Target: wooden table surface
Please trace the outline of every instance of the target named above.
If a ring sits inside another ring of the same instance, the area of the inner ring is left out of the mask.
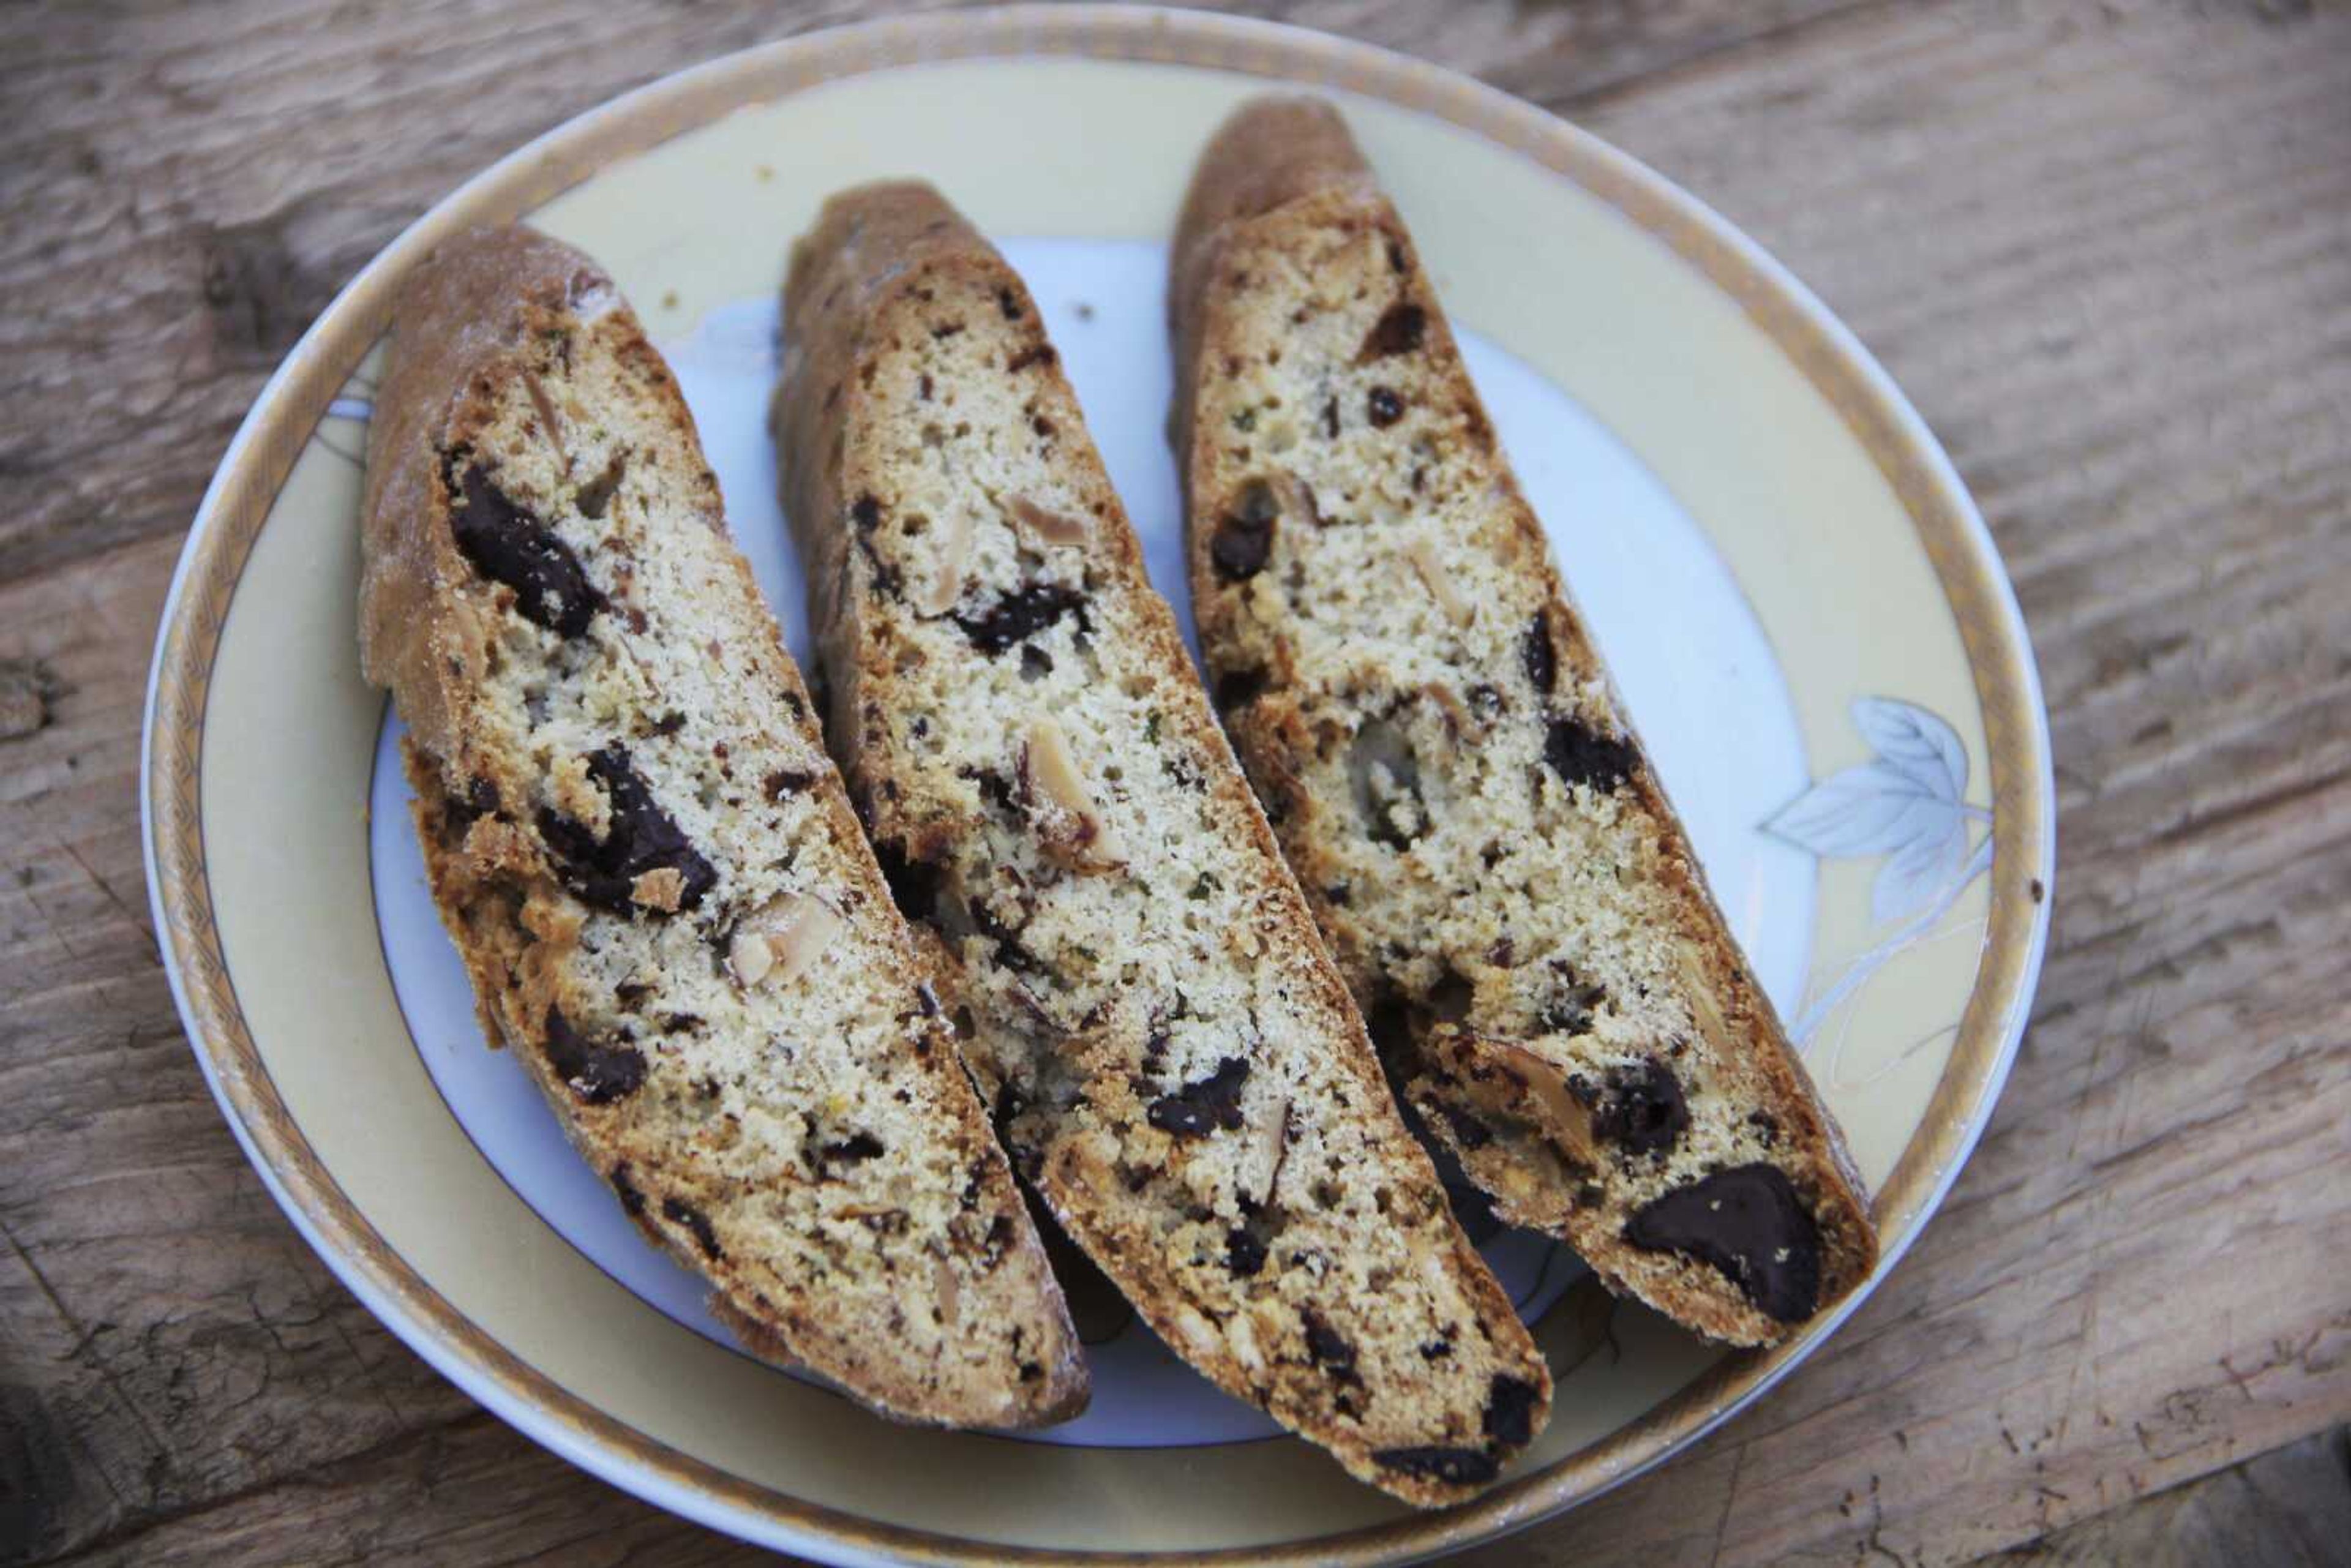
[[[2343,986],[2351,935],[2351,14],[2292,0],[1592,0],[1586,3],[1291,0],[1259,9],[1454,65],[1576,120],[1697,192],[1792,265],[1885,361],[1949,448],[1995,530],[2032,631],[2054,727],[2061,816],[2054,935],[2031,1031],[1987,1138],[1918,1246],[1825,1352],[1694,1452],[1587,1508],[1464,1561],[1547,1563],[1959,1562],[2009,1550],[2064,1560],[2351,1561],[2351,1012]],[[167,578],[207,477],[270,369],[342,282],[420,210],[522,140],[649,78],[725,51],[891,6],[659,4],[19,4],[0,23],[0,1561],[717,1563],[752,1555],[574,1471],[482,1411],[381,1329],[305,1248],[240,1155],[202,1082],[165,989],[144,895],[134,782],[143,680]]]

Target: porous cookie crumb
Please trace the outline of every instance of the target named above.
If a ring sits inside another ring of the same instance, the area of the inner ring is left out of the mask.
[[[1173,1348],[1218,1384],[1332,1450],[1355,1475],[1423,1505],[1453,1501],[1492,1478],[1545,1420],[1551,1389],[1541,1358],[1453,1219],[1428,1159],[1402,1124],[1353,1010],[1214,720],[1020,279],[926,186],[884,184],[836,196],[796,250],[786,298],[787,356],[776,411],[787,507],[802,551],[831,695],[828,732],[904,908],[929,929],[947,1003],[1009,1147],[1065,1228]]]
[[[1179,433],[1196,614],[1224,718],[1390,1071],[1429,1126],[1509,1220],[1564,1235],[1606,1280],[1711,1336],[1745,1344],[1775,1340],[1850,1291],[1874,1266],[1875,1236],[1835,1131],[1730,937],[1515,485],[1410,239],[1334,110],[1313,99],[1267,99],[1237,113],[1203,154],[1175,246]]]
[[[576,1144],[641,1228],[715,1284],[714,1309],[760,1354],[807,1364],[893,1417],[958,1425],[1030,1426],[1074,1415],[1087,1390],[1075,1335],[1019,1195],[820,741],[801,681],[725,528],[721,498],[673,379],[609,279],[580,253],[523,228],[478,231],[451,244],[411,279],[397,304],[390,364],[370,438],[361,612],[363,667],[392,689],[409,727],[407,763],[432,888],[470,971],[486,1030],[515,1048]]]

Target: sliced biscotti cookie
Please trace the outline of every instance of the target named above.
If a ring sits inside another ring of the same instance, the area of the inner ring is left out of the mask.
[[[1223,1386],[1333,1451],[1355,1475],[1423,1505],[1452,1501],[1491,1478],[1546,1418],[1550,1383],[1540,1355],[1452,1218],[1429,1160],[1403,1126],[1354,1011],[1219,732],[1021,280],[929,187],[895,183],[837,195],[795,251],[786,297],[786,359],[775,412],[787,510],[801,550],[830,694],[828,734],[905,909],[931,926],[1007,1142],[1063,1224],[1171,1346]]]
[[[1311,99],[1266,99],[1242,109],[1213,139],[1197,170],[1176,240],[1172,310],[1178,342],[1178,438],[1197,625],[1225,720],[1390,1070],[1424,1118],[1508,1219],[1565,1236],[1605,1279],[1714,1338],[1750,1343],[1775,1340],[1850,1291],[1874,1266],[1875,1235],[1834,1128],[1731,938],[1521,498],[1406,232],[1332,109]]]
[[[486,1030],[517,1051],[580,1149],[643,1229],[714,1283],[713,1307],[762,1355],[804,1364],[896,1418],[961,1425],[1031,1426],[1073,1415],[1087,1393],[1080,1349],[1022,1200],[820,737],[799,676],[725,528],[720,495],[674,382],[609,278],[580,253],[524,228],[477,231],[446,246],[404,287],[369,443],[361,599],[362,664],[371,681],[392,687],[409,728],[407,761],[432,888],[470,972]]]

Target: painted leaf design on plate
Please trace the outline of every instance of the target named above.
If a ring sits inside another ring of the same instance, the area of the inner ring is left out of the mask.
[[[1969,765],[1964,747],[1953,727],[1929,710],[1897,699],[1867,696],[1855,701],[1851,711],[1856,727],[1882,761],[1913,779],[1928,793],[1955,806],[1962,800],[1969,776]]]
[[[1967,812],[1961,802],[1970,769],[1964,747],[1950,725],[1921,707],[1895,698],[1869,697],[1856,700],[1851,711],[1857,728],[1876,754],[1872,761],[1848,768],[1816,784],[1764,824],[1765,831],[1826,858],[1887,857],[1873,885],[1873,916],[1880,922],[1896,919],[1924,905],[1960,871],[1968,851]]]

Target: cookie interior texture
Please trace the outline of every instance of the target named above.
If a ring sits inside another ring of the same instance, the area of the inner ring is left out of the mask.
[[[1550,1381],[1540,1356],[1452,1218],[1429,1161],[1403,1126],[1355,1016],[1221,736],[1104,474],[1029,293],[1004,262],[928,187],[888,184],[835,196],[792,261],[776,434],[831,691],[829,734],[904,909],[930,932],[969,1061],[994,1099],[999,1131],[1061,1221],[1172,1347],[1220,1385],[1330,1448],[1359,1477],[1422,1505],[1455,1500],[1492,1478],[1547,1418]]]
[[[820,742],[800,680],[725,528],[721,499],[672,377],[609,280],[580,255],[526,230],[467,235],[436,257],[402,297],[371,455],[363,625],[370,676],[394,686],[412,731],[407,759],[434,893],[468,964],[486,1027],[517,1051],[635,1223],[716,1286],[712,1304],[757,1351],[818,1370],[884,1412],[908,1420],[1012,1426],[1064,1418],[1085,1402],[1078,1343],[1018,1192]]]
[[[1202,643],[1224,718],[1392,1073],[1433,1131],[1510,1221],[1564,1235],[1605,1279],[1715,1338],[1749,1344],[1779,1339],[1868,1274],[1875,1238],[1835,1132],[1733,942],[1522,500],[1408,235],[1332,109],[1311,99],[1272,99],[1243,109],[1203,156],[1177,240],[1176,298],[1190,563]]]

